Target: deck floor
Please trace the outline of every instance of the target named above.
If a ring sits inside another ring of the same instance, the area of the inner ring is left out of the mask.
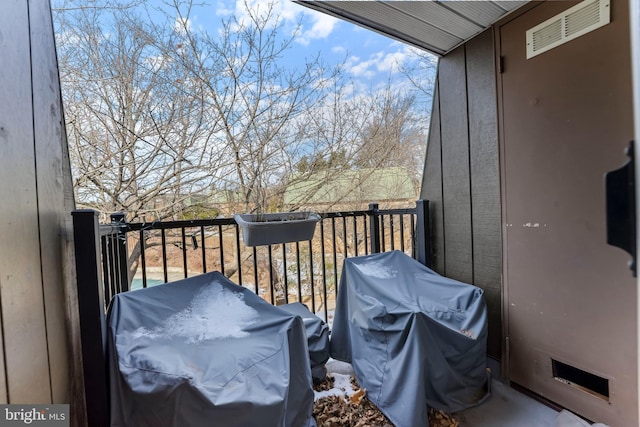
[[[511,387],[497,378],[492,378],[492,397],[480,406],[455,414],[455,418],[460,422],[460,427],[510,427],[514,426],[523,427],[610,427],[601,423],[592,424],[569,411],[565,410],[559,411]]]
[[[491,397],[482,405],[454,414],[460,422],[461,427],[555,427],[558,412],[538,401],[510,387],[499,380],[493,378],[492,382]]]
[[[492,359],[488,359],[488,364],[493,374],[490,398],[479,406],[453,414],[454,418],[459,421],[461,427],[583,427],[592,425],[567,411],[560,412],[529,396],[511,387],[500,379],[499,374],[500,368],[499,363]],[[330,359],[327,368],[328,372],[346,375],[353,375],[353,370],[350,364]],[[591,427],[607,427],[602,424],[595,424]]]

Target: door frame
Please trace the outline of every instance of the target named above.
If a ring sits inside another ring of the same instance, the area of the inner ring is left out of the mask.
[[[501,294],[502,308],[501,312],[502,322],[502,351],[500,368],[501,376],[504,380],[510,381],[510,374],[509,311],[508,303],[509,298],[508,289],[506,282],[506,270],[508,263],[508,252],[506,242],[506,228],[504,195],[506,194],[506,186],[502,172],[506,168],[504,140],[504,95],[502,79],[501,75],[503,66],[501,54],[502,50],[501,45],[501,41],[500,28],[511,21],[516,19],[525,14],[540,4],[539,2],[530,2],[497,22],[493,26],[496,89],[497,105],[497,131],[500,175],[501,211],[502,259],[502,275]],[[628,0],[632,2],[636,0]]]
[[[629,0],[630,10],[630,18],[632,69],[634,108],[634,133],[636,143],[640,142],[640,3],[636,0]],[[635,167],[636,197],[636,212],[639,212],[638,207],[638,201],[640,201],[640,171],[640,167]],[[640,241],[640,215],[636,215],[636,242]],[[638,364],[640,367],[640,316],[638,316]],[[638,308],[638,313],[640,313],[640,293],[639,291],[637,304]],[[635,157],[635,163],[637,166],[638,153],[636,148],[634,153]],[[640,368],[638,371],[638,386],[640,391]],[[638,286],[640,289],[640,274],[637,279]],[[638,407],[638,412],[640,417],[640,401]]]

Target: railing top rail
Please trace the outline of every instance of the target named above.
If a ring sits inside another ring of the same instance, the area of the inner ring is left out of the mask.
[[[366,216],[371,214],[373,212],[370,210],[362,210],[358,211],[350,211],[328,212],[317,213],[322,219],[333,218],[361,216]]]
[[[394,209],[380,209],[376,212],[380,215],[394,215],[411,214],[415,214],[417,209],[413,208],[396,208]]]
[[[115,224],[99,224],[99,232],[101,237],[102,237],[110,235],[115,235],[122,231],[123,227],[127,226],[123,224],[117,224],[113,223]]]
[[[186,228],[192,227],[230,225],[235,225],[236,223],[233,217],[215,217],[217,218],[187,220],[120,223],[116,223],[101,225],[101,235],[106,235],[116,233],[118,229],[128,231]],[[351,211],[327,212],[317,213],[322,219],[326,219],[348,217],[361,217],[370,215],[374,212],[371,210],[355,210]],[[397,208],[395,209],[380,209],[375,211],[377,215],[416,214],[416,208]]]
[[[138,231],[148,229],[166,229],[196,227],[204,226],[235,225],[235,220],[231,217],[215,217],[217,218],[189,220],[167,221],[140,222],[132,223],[126,223],[127,231]]]

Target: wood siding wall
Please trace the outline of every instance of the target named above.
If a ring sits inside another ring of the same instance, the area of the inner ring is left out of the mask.
[[[71,287],[69,260],[70,212],[73,207],[73,197],[60,94],[60,88],[49,0],[6,0],[0,14],[0,142],[3,150],[0,159],[0,199],[2,206],[0,217],[0,371],[0,403],[72,403],[73,361],[67,325],[73,323],[69,291]]]
[[[496,88],[492,29],[487,31],[440,59],[433,106],[421,197],[430,200],[432,224],[432,258],[434,269],[446,276],[484,288],[489,314],[489,331],[488,354],[497,358],[501,358],[501,274],[502,268],[501,237],[501,219]]]

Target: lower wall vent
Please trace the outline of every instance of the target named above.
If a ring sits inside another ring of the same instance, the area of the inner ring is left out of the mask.
[[[587,392],[608,401],[609,399],[609,380],[607,379],[553,359],[552,360],[552,367],[554,379]]]
[[[532,28],[526,32],[527,58],[528,59],[554,48],[603,26],[610,22],[610,0],[585,0],[580,3],[553,17]]]

